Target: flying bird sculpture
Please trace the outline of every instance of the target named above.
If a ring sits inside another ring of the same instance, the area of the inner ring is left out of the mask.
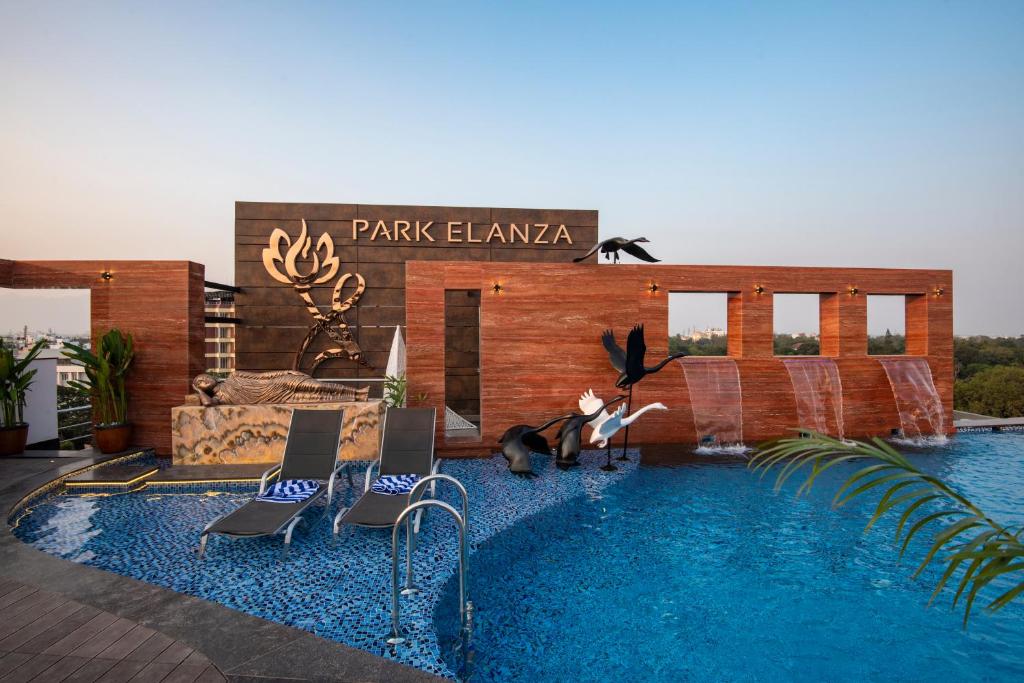
[[[599,448],[607,446],[607,464],[600,469],[608,471],[617,469],[611,462],[611,440],[614,435],[623,428],[627,428],[642,415],[651,410],[667,410],[666,406],[659,402],[647,405],[626,417],[627,406],[623,405],[617,409],[605,420],[598,425],[592,432],[590,436],[590,443],[595,445]]]
[[[615,237],[595,244],[585,255],[572,260],[577,263],[583,261],[591,256],[599,250],[608,259],[617,264],[620,260],[619,252],[622,251],[643,261],[654,263],[661,261],[653,257],[637,243],[648,243],[649,239],[642,237],[628,240],[621,237]]]
[[[627,412],[631,411],[631,405],[633,385],[648,375],[657,373],[672,360],[686,356],[685,352],[671,354],[652,367],[645,367],[646,349],[643,324],[636,324],[631,330],[627,339],[627,346],[624,351],[618,344],[612,330],[606,330],[602,335],[602,342],[609,356],[610,363],[620,374],[616,383],[617,388],[628,388],[629,392],[627,406]],[[624,438],[623,452],[618,460],[628,460],[626,453],[628,447],[629,431],[627,426]]]
[[[583,427],[596,421],[600,418],[601,423],[608,418],[607,408],[615,403],[625,399],[625,396],[620,395],[604,403],[590,392],[580,397],[581,410],[590,410],[585,413],[571,413],[561,425],[556,435],[557,439],[556,450],[556,464],[561,470],[580,464],[577,462],[581,449],[581,436]],[[589,408],[584,408],[585,403]]]
[[[688,354],[682,353],[671,354],[652,367],[644,366],[647,349],[644,336],[644,328],[643,324],[636,324],[628,334],[624,367],[616,386],[622,388],[633,385],[648,375],[657,373],[672,360],[686,356]],[[611,340],[614,344],[614,335]],[[605,346],[609,347],[606,341]],[[611,334],[609,330],[606,334]]]
[[[506,430],[498,441],[501,445],[503,455],[508,462],[510,471],[519,476],[530,477],[534,476],[530,462],[531,451],[549,455],[553,454],[547,439],[540,433],[567,417],[561,416],[551,420],[539,427],[521,424],[513,426]]]

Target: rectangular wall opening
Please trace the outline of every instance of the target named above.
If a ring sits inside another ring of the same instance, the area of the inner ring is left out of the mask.
[[[773,293],[773,342],[774,354],[778,356],[820,356],[820,294]]]
[[[16,358],[22,358],[38,343],[42,342],[42,349],[29,367],[36,373],[25,397],[24,420],[29,425],[26,450],[79,450],[89,445],[92,434],[91,406],[89,397],[72,388],[71,382],[85,380],[85,368],[64,356],[64,344],[68,342],[87,348],[91,347],[90,324],[91,295],[89,289],[36,289],[16,290],[0,288],[0,319],[6,323],[0,332],[4,346],[13,351]]]
[[[683,352],[691,356],[728,356],[728,294],[724,292],[707,293],[689,292],[670,292],[669,297],[669,353]],[[624,348],[625,340],[620,340]]]
[[[906,353],[906,295],[868,295],[867,304],[868,355],[901,355]]]
[[[445,433],[448,440],[456,439],[479,440],[481,420],[480,387],[480,312],[481,290],[445,290]]]

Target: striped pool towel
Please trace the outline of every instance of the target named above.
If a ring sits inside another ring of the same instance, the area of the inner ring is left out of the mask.
[[[283,480],[274,484],[265,491],[258,499],[262,501],[274,503],[294,503],[301,502],[313,495],[319,490],[320,484],[313,480]]]
[[[420,479],[419,475],[413,474],[408,474],[404,475],[385,475],[380,477],[372,484],[371,489],[373,492],[386,495],[403,495],[409,493]]]

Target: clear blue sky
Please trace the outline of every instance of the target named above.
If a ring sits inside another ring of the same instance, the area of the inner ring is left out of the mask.
[[[663,260],[682,263],[936,267],[955,268],[957,333],[1024,334],[1024,307],[1018,276],[1024,245],[1024,2],[595,4],[591,3],[209,3],[1,2],[0,7],[0,256],[15,258],[103,257],[188,258],[207,264],[210,279],[231,280],[234,200],[372,202],[600,209],[603,236],[645,234]],[[8,305],[2,332],[28,315],[16,301]]]

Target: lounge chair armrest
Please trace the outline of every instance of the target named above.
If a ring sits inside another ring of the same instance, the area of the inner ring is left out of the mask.
[[[364,493],[369,491],[373,478],[373,470],[380,467],[380,459],[377,459],[368,466],[365,474],[364,489]]]
[[[339,473],[345,470],[349,467],[349,463],[346,462],[338,463],[328,479],[328,490],[327,497],[329,502],[332,498],[336,479]]]
[[[280,472],[280,465],[275,465],[262,473],[260,484],[259,491],[258,495],[262,495],[266,490],[267,483],[270,477],[276,472]]]
[[[434,462],[431,468],[430,475],[431,476],[437,475],[439,472],[441,464],[441,460],[435,457]],[[436,481],[432,481],[430,485],[430,493],[432,498],[436,498]]]

